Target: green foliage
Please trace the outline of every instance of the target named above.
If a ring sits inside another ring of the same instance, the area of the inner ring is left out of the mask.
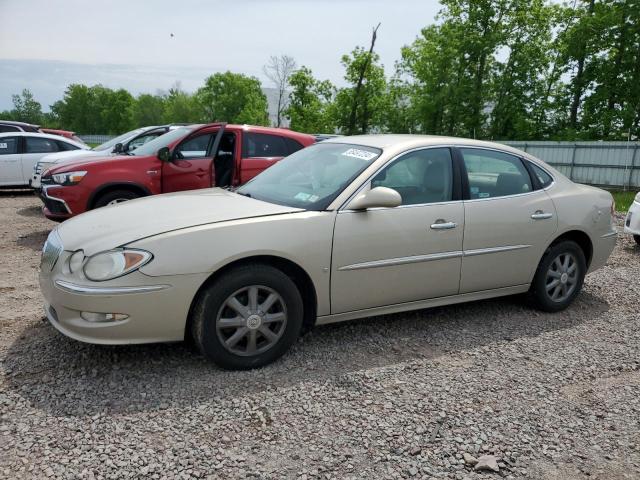
[[[15,108],[9,113],[8,117],[15,121],[19,121],[34,124],[39,124],[43,121],[43,116],[40,103],[35,100],[31,91],[27,89],[24,89],[20,95],[12,95],[12,101]]]
[[[296,131],[308,133],[335,133],[335,128],[332,117],[332,103],[335,93],[335,88],[328,80],[319,81],[314,78],[312,72],[309,68],[303,66],[291,74],[288,82],[292,89],[290,95],[288,108],[284,111],[285,115],[290,121],[290,128]]]
[[[193,123],[206,122],[200,106],[195,96],[182,91],[178,84],[170,89],[168,94],[163,98],[164,106],[163,117],[163,123]]]
[[[383,116],[388,100],[386,93],[387,85],[383,67],[379,64],[379,56],[375,52],[371,53],[361,47],[356,47],[350,54],[342,56],[342,64],[345,68],[345,79],[350,86],[338,91],[335,101],[335,118],[338,129],[344,134],[367,133],[371,130],[379,130],[383,123]],[[358,89],[358,82],[362,72],[362,81]]]
[[[165,100],[162,96],[147,94],[140,94],[134,104],[133,113],[134,124],[138,126],[158,125],[162,123],[165,109]]]
[[[269,125],[267,99],[262,91],[260,81],[256,78],[234,73],[228,71],[224,73],[217,73],[208,77],[205,81],[205,85],[196,91],[196,98],[203,111],[207,121],[224,121],[232,123],[260,125]]]

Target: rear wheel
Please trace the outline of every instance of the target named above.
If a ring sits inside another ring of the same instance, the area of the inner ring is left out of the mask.
[[[584,253],[578,244],[572,241],[562,241],[550,247],[541,260],[533,280],[529,293],[530,300],[535,307],[544,311],[553,312],[562,310],[569,306],[581,290],[587,270]]]
[[[93,208],[98,208],[110,205],[114,205],[141,197],[138,193],[128,190],[117,190],[108,192],[100,196],[96,201]]]
[[[640,244],[640,235],[635,235],[633,236],[635,241],[639,246]]]
[[[201,292],[193,310],[191,321],[191,333],[196,345],[203,354],[223,368],[239,370],[261,367],[272,362],[284,354],[295,341],[300,334],[303,318],[303,304],[301,296],[294,282],[280,270],[266,265],[246,265],[230,271],[220,277]]]

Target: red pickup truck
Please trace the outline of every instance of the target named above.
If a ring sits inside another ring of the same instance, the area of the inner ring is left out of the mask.
[[[180,127],[154,139],[125,155],[81,158],[55,165],[42,174],[40,196],[44,204],[43,213],[50,219],[60,221],[92,209],[144,196],[163,193],[213,187],[230,187],[243,184],[282,158],[315,142],[315,137],[284,129],[215,123],[203,125],[191,125]]]

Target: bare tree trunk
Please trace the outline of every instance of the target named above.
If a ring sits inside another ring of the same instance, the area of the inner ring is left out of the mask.
[[[352,135],[355,133],[357,120],[356,121],[358,104],[359,104],[360,94],[365,75],[370,63],[377,35],[377,31],[380,26],[380,23],[373,29],[371,42],[368,56],[359,74],[358,81],[355,88],[353,102],[348,124],[347,127],[347,134]]]

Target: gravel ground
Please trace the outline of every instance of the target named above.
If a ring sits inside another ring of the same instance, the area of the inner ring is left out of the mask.
[[[640,477],[640,249],[623,235],[606,267],[588,277],[582,294],[570,309],[560,314],[543,314],[524,307],[516,297],[387,316],[317,328],[274,365],[252,372],[224,372],[180,344],[122,347],[103,347],[82,344],[63,337],[43,320],[36,275],[41,245],[54,224],[40,216],[38,200],[30,195],[0,194],[0,477],[7,478],[445,478],[618,479]],[[500,472],[475,471],[471,457],[494,456]]]

